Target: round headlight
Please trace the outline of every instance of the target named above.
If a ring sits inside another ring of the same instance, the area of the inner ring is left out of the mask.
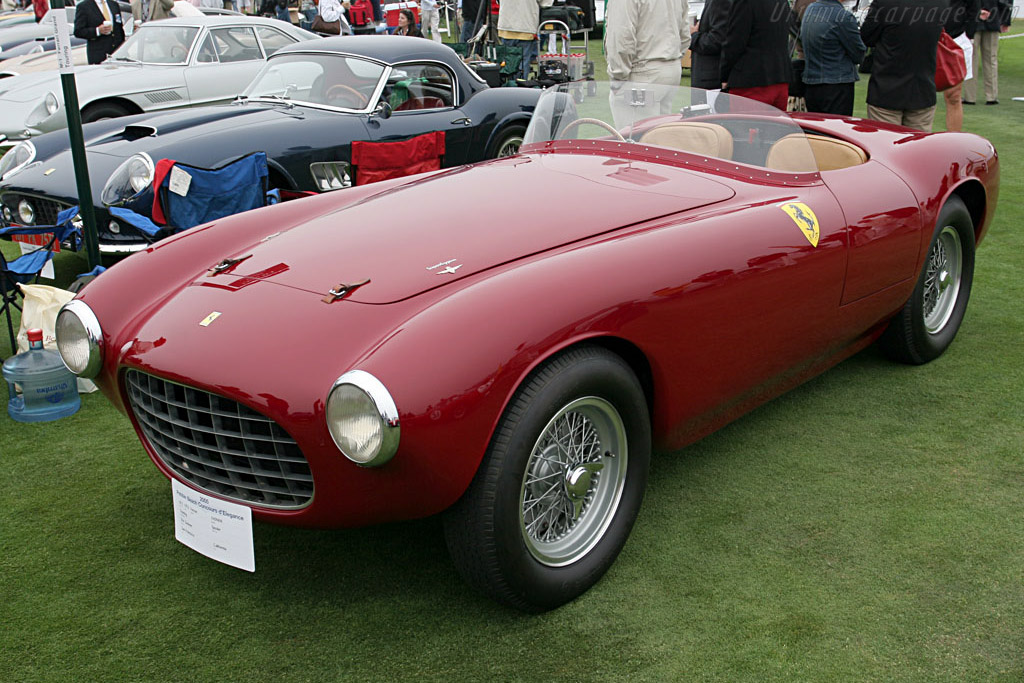
[[[22,199],[19,203],[18,208],[19,218],[24,225],[33,225],[35,220],[35,210],[30,201]]]
[[[47,112],[50,115],[54,114],[57,110],[59,106],[58,101],[54,93],[50,92],[45,96],[44,101],[44,105]]]
[[[34,144],[29,141],[22,141],[6,152],[0,160],[0,179],[5,179],[13,175],[22,169],[34,160],[36,155],[36,150]]]
[[[346,373],[335,382],[328,396],[326,407],[326,417],[329,430],[334,441],[345,456],[357,464],[365,466],[379,466],[391,459],[397,450],[400,434],[398,411],[392,398],[382,383],[372,375],[363,371],[355,370]]]
[[[2,214],[3,218],[7,223],[11,222],[13,218],[13,214],[11,210],[8,206],[2,206]]]
[[[139,153],[127,159],[111,174],[101,193],[101,201],[108,206],[120,205],[132,199],[149,186],[153,179],[154,173],[154,165],[150,155],[143,153]]]
[[[81,377],[91,378],[97,375],[102,365],[102,333],[98,320],[92,310],[82,300],[72,300],[63,306],[57,316],[55,327],[58,351],[65,365],[75,374]]]

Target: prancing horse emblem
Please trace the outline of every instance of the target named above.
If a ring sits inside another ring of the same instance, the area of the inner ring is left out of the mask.
[[[817,247],[820,235],[818,219],[809,206],[801,202],[788,202],[778,207],[790,216],[812,246]]]

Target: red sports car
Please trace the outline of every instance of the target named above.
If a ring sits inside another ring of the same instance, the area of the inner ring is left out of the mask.
[[[944,353],[961,325],[970,293],[976,248],[993,218],[998,190],[998,160],[991,143],[972,134],[927,134],[857,119],[785,114],[739,98],[637,83],[590,91],[568,83],[542,95],[519,155],[290,202],[195,228],[126,259],[90,284],[58,315],[58,344],[65,361],[79,375],[92,378],[130,419],[155,465],[173,481],[179,539],[218,530],[221,518],[321,527],[353,526],[445,513],[446,538],[457,567],[469,582],[495,598],[524,610],[546,610],[579,596],[600,578],[623,546],[640,508],[652,449],[678,449],[876,341],[896,360],[919,365]]]

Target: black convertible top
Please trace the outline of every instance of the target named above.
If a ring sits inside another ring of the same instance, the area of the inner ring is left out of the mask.
[[[347,36],[330,37],[312,41],[305,41],[282,48],[274,54],[284,54],[294,52],[327,51],[360,55],[387,63],[393,63],[402,61],[427,59],[441,61],[453,66],[457,63],[461,64],[461,59],[451,48],[433,41],[417,37],[382,35],[355,35]]]

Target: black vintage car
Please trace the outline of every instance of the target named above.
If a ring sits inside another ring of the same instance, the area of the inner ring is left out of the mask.
[[[448,167],[516,153],[540,92],[521,88],[489,88],[449,47],[425,39],[388,36],[345,36],[312,41],[279,50],[234,104],[117,118],[84,126],[94,203],[97,209],[101,252],[122,253],[144,248],[152,239],[110,216],[105,207],[121,204],[150,187],[156,162],[164,158],[210,169],[255,151],[267,152],[270,188],[324,192],[360,183],[358,169],[352,166],[352,141],[390,142],[406,140],[426,132],[445,131],[442,166]],[[79,203],[66,131],[59,131],[17,144],[0,161],[0,214],[6,224],[51,224],[60,210]],[[132,209],[145,211],[144,203],[135,201]]]

